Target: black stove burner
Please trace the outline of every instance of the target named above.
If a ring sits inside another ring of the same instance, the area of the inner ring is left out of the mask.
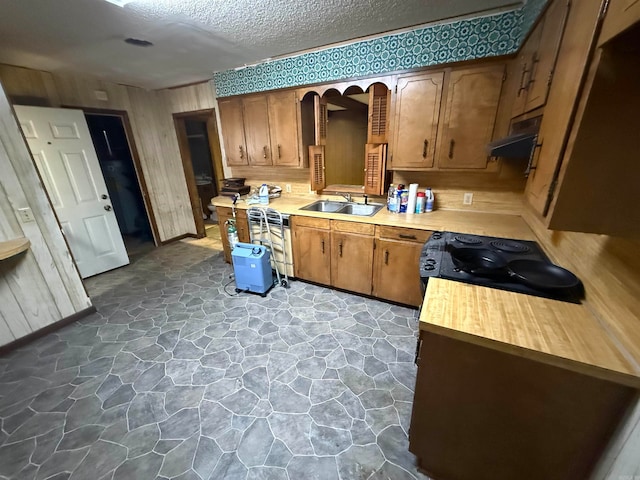
[[[482,243],[482,240],[476,237],[463,235],[456,235],[455,234],[454,239],[459,242],[466,245],[478,245]]]
[[[531,249],[526,245],[520,242],[501,239],[490,241],[490,245],[496,249],[503,252],[514,253],[520,253],[522,254],[530,252]]]
[[[551,263],[545,253],[535,241],[490,237],[451,232],[434,232],[430,238],[424,245],[421,252],[419,269],[424,289],[430,277],[440,278],[543,297],[575,303],[579,303],[584,296],[582,285],[575,289],[562,290],[538,289],[530,287],[508,275],[476,275],[460,269],[453,261],[450,247],[470,249],[486,249],[499,255],[507,263],[516,260],[526,259],[540,262]]]

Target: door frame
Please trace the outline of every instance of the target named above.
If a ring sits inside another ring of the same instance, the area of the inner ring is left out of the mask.
[[[148,189],[141,164],[132,129],[127,112],[122,110],[103,109],[99,108],[79,107],[65,105],[61,108],[70,108],[82,110],[86,114],[96,114],[100,115],[120,117],[122,121],[131,155],[138,184],[141,191],[148,221],[150,225],[155,246],[161,245],[160,237],[152,205],[150,199]]]
[[[216,190],[219,192],[224,175],[221,150],[216,121],[215,109],[205,109],[201,110],[186,112],[172,113],[186,182],[188,190],[197,233],[197,238],[202,238],[206,236],[206,231],[204,225],[204,221],[200,212],[201,208],[201,204],[197,188],[186,132],[184,119],[194,119],[206,122],[211,161],[216,184]]]

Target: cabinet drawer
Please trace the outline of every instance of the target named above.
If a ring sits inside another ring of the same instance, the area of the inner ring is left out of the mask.
[[[428,240],[432,233],[431,231],[398,227],[378,226],[376,228],[376,234],[378,238],[407,241],[419,243],[423,243]]]
[[[375,225],[363,223],[332,220],[331,223],[332,230],[337,231],[349,233],[356,233],[365,235],[369,235],[373,236],[375,229]]]
[[[300,226],[315,227],[313,228],[325,229],[329,230],[331,225],[329,219],[322,218],[318,218],[302,216],[292,216],[291,219],[293,227]]]

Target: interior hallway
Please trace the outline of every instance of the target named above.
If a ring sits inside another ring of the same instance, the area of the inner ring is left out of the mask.
[[[0,479],[140,479],[163,478],[198,479],[425,479],[416,470],[407,439],[416,369],[413,363],[418,312],[377,301],[293,280],[289,289],[276,287],[264,298],[250,294],[236,295],[229,277],[233,269],[222,261],[218,232],[212,229],[208,238],[176,242],[133,258],[131,265],[91,278],[85,283],[99,312],[0,358]]]

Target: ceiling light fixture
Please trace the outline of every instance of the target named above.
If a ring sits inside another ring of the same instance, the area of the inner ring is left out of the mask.
[[[123,7],[129,3],[131,3],[135,0],[104,0],[115,5],[120,6],[118,7]]]

